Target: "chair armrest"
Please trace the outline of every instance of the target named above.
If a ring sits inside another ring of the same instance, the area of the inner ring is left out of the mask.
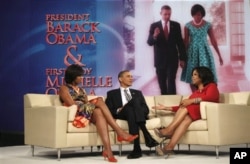
[[[54,148],[67,146],[66,145],[67,121],[68,119],[68,108],[63,106],[46,106],[44,107],[40,107],[24,108],[24,120],[25,144],[26,144],[41,146]]]
[[[200,107],[201,119],[206,120],[207,118],[206,106],[213,105],[213,104],[217,104],[219,103],[211,102],[204,101],[200,102]]]
[[[214,144],[217,145],[238,144],[246,143],[250,143],[250,122],[249,124],[250,116],[250,106],[244,105],[229,104],[215,103],[207,103],[205,108],[206,108],[207,121],[208,127],[209,137],[208,137],[210,141],[209,142]]]

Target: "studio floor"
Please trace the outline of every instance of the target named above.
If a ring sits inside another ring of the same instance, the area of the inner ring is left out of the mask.
[[[61,159],[59,162],[57,159],[56,149],[51,149],[39,147],[35,147],[35,155],[36,156],[32,157],[31,150],[30,146],[18,146],[0,147],[0,164],[41,164],[59,164],[84,163],[96,163],[100,164],[109,162],[105,161],[101,155],[101,150],[98,150],[97,147],[94,147],[92,153],[90,147],[81,148],[77,148],[63,149],[61,155]],[[135,164],[151,164],[155,162],[157,163],[178,164],[229,164],[230,147],[235,147],[239,148],[246,147],[246,145],[238,145],[224,146],[220,147],[220,155],[218,159],[216,158],[215,153],[215,148],[212,146],[201,146],[191,145],[191,150],[189,151],[187,145],[180,145],[180,150],[175,150],[176,154],[171,156],[166,159],[162,156],[157,156],[155,153],[155,149],[149,149],[142,144],[143,153],[143,157],[136,159],[127,159],[126,157],[129,152],[132,148],[132,145],[123,145],[123,151],[121,156],[118,155],[118,146],[112,146],[115,156],[118,160],[118,163]]]

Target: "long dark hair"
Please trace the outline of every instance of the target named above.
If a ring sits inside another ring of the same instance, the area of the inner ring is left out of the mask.
[[[198,66],[200,67],[195,67],[192,71],[192,75],[194,71],[197,71],[198,75],[202,82],[204,86],[205,86],[210,83],[214,83],[214,76],[211,70],[207,67],[203,66]]]
[[[76,64],[71,64],[73,65],[68,66],[65,72],[65,76],[64,79],[67,84],[71,84],[77,77],[77,76],[81,76],[83,75],[83,71],[82,67]]]

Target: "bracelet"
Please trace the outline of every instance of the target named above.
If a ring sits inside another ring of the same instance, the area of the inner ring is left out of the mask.
[[[201,99],[202,98],[195,98],[194,101],[195,105],[196,104],[200,103]]]

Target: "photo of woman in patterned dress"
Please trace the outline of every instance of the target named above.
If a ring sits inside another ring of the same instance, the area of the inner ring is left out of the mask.
[[[187,23],[184,28],[184,33],[185,35],[184,40],[187,51],[187,62],[184,68],[183,69],[181,76],[181,81],[185,82],[190,83],[191,90],[194,91],[194,89],[193,85],[191,85],[192,80],[190,75],[191,75],[193,68],[197,67],[198,66],[205,66],[209,68],[210,68],[214,75],[215,81],[216,82],[218,81],[216,71],[213,54],[211,50],[207,39],[207,35],[209,36],[210,40],[210,41],[216,52],[219,58],[219,61],[220,65],[223,65],[223,60],[220,53],[214,34],[211,23],[203,19],[205,17],[206,13],[204,7],[198,4],[196,4],[192,6],[191,10],[191,14],[193,18],[193,20]]]

